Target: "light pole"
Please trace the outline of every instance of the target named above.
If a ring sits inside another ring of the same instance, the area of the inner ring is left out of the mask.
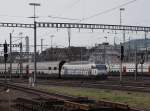
[[[22,37],[23,33],[21,32],[19,32],[19,38],[21,38],[21,42],[22,44],[23,35]]]
[[[125,11],[125,8],[120,8],[120,25],[122,25],[122,12]]]
[[[107,44],[107,37],[106,36],[104,37],[106,41],[105,41]]]
[[[130,41],[131,37],[129,36],[128,49],[128,63],[130,60],[130,54],[131,50]]]
[[[14,30],[12,30],[12,32],[10,34],[10,69],[9,71],[10,75],[10,80],[12,80],[12,35],[14,32]]]
[[[145,47],[145,61],[148,61],[148,54],[147,41],[147,33],[149,33],[145,31],[145,43],[144,41]]]
[[[43,50],[43,40],[45,39],[41,38],[41,54]]]
[[[51,49],[52,53],[51,58],[53,62],[53,48],[52,50],[53,46],[53,42],[52,44],[54,36],[55,35],[52,35],[50,36],[51,40]]]
[[[71,43],[70,45],[71,41],[71,30],[72,29],[68,28],[68,38],[69,46],[67,47],[71,48],[70,47]]]
[[[107,41],[107,37],[106,36],[104,37],[106,40],[104,44],[104,65],[106,62],[106,47]]]
[[[53,46],[52,42],[53,42],[54,35],[52,35],[50,36],[51,40],[51,49]]]
[[[121,53],[120,56],[120,82],[122,82],[122,66]],[[126,9],[124,8],[120,8],[120,25],[122,25],[122,12]],[[123,30],[123,44],[125,47],[125,32]],[[120,44],[121,46],[121,43]]]
[[[21,31],[19,34],[20,39],[21,37],[21,42],[19,43],[20,49],[20,75],[21,79],[23,76],[22,71],[23,67],[22,62],[22,50],[23,46],[22,48],[22,43],[23,35],[22,37],[23,33]]]
[[[29,5],[34,7],[34,16],[30,18],[33,18],[34,20],[35,23],[37,16],[36,18],[36,14],[35,10],[36,6],[42,6],[38,3],[29,3]]]
[[[125,8],[120,8],[120,25],[122,25],[122,12],[125,11]],[[123,42],[125,45],[125,31],[123,31]]]
[[[40,6],[40,4],[38,3],[29,3],[29,5],[34,7],[34,16],[32,17],[34,20],[34,69],[33,82],[33,87],[36,81],[36,74],[37,70],[36,57],[36,41],[37,43],[36,36],[36,17],[37,19],[35,12],[35,7]]]

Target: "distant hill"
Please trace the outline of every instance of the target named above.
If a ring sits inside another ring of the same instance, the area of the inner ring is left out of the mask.
[[[150,39],[134,39],[136,40],[131,40],[127,42],[125,42],[125,46],[128,50],[130,48],[131,49],[135,49],[136,46],[136,44],[138,49],[148,47],[150,47]]]

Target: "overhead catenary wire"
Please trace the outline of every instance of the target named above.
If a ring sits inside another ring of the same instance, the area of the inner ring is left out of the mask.
[[[71,20],[75,20],[73,21],[77,20],[76,21],[79,20],[81,19],[72,18],[62,17],[58,16],[54,16],[48,15],[50,16],[39,16],[36,18],[46,18],[59,19]],[[21,16],[13,15],[15,16],[5,15],[0,15],[0,17],[6,17],[19,18],[26,18],[27,19],[32,17],[23,16]]]
[[[103,11],[95,14],[88,17],[86,17],[80,20],[79,22],[81,22],[87,20],[92,19],[98,16],[111,12],[119,8],[126,6],[135,2],[139,0],[133,0],[122,4],[109,9]]]
[[[72,18],[60,17],[56,16],[58,17],[54,16],[48,16],[49,18],[56,19],[60,19],[69,20],[76,21],[81,19]]]

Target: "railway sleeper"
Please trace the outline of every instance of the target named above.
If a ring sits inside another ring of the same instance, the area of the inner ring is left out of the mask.
[[[20,111],[24,111],[25,110],[30,111],[34,111],[34,109],[32,105],[25,105],[24,103],[21,103],[17,104],[13,107],[19,110]]]
[[[128,105],[119,103],[115,103],[107,101],[98,101],[97,105],[108,107],[110,107],[114,109],[121,110],[130,111],[130,107]]]
[[[92,107],[88,109],[84,109],[79,107],[72,107],[68,106],[70,107],[66,106],[66,109],[68,109],[64,111],[115,111],[117,110],[110,108],[112,107],[99,107],[101,106],[98,107],[94,107],[96,108]]]
[[[33,111],[47,111],[48,109],[48,108],[42,105],[37,104],[39,105],[34,105],[30,104],[18,103],[20,104],[16,104],[17,108],[21,110],[22,111],[23,110],[24,111],[24,109],[30,110]]]
[[[55,105],[52,109],[55,111],[67,111],[69,110],[65,108],[64,105]]]
[[[87,98],[89,97],[80,97],[73,99],[72,102],[76,102],[80,103],[84,104],[83,103],[87,104],[91,104],[95,103],[95,100],[91,100]]]
[[[98,111],[102,109],[106,109],[105,110],[107,109],[108,111],[112,111],[112,108],[110,107],[106,107],[102,106],[102,107],[95,105],[95,103],[89,104],[85,104],[76,102],[68,101],[64,101],[64,105],[60,107],[61,106],[57,106],[58,111],[61,110],[59,111],[64,111],[62,110],[67,111]]]
[[[88,111],[93,108],[93,105],[91,104],[83,104],[75,102],[65,101],[65,102],[64,106],[67,107],[69,107],[75,109],[80,109],[81,110]]]
[[[46,111],[44,110],[48,109],[46,103],[42,101],[39,101],[31,99],[19,98],[18,97],[15,101],[16,105],[19,109],[28,109],[34,111]]]
[[[56,106],[60,106],[64,105],[64,101],[61,101],[57,99],[51,98],[47,99],[43,98],[36,98],[36,100],[42,101],[46,101],[45,104],[46,102],[46,107],[50,109],[55,108],[55,106],[58,107]]]

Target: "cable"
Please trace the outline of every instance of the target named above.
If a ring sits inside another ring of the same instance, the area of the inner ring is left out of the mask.
[[[78,20],[79,22],[80,19],[71,18],[61,17],[51,16],[47,16],[54,19],[59,19],[70,20],[77,21]]]
[[[91,19],[95,17],[103,14],[108,13],[112,11],[122,7],[125,6],[126,6],[132,3],[137,1],[138,0],[134,0],[127,2],[123,4],[117,6],[106,10],[98,13],[85,18],[84,18],[78,22],[80,22],[86,20]]]

